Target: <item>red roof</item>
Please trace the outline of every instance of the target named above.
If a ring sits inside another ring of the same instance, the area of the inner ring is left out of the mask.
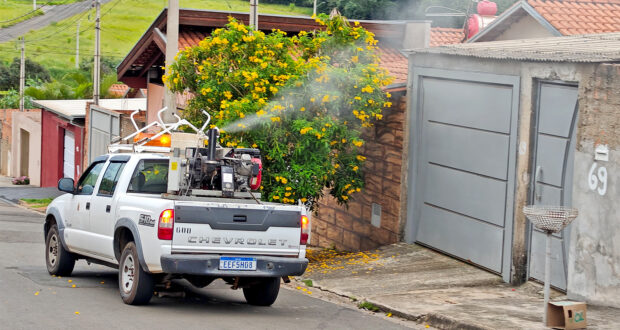
[[[590,34],[599,33],[620,32],[620,0],[565,0],[561,1],[555,0],[528,0],[528,3],[546,20],[563,35]]]
[[[464,30],[456,28],[451,28],[431,27],[429,47],[434,47],[444,45],[462,43],[464,39]]]
[[[403,83],[407,83],[408,62],[408,58],[395,48],[387,47],[379,47],[379,51],[381,62],[381,67],[387,69],[394,78],[393,84]],[[178,48],[181,49],[198,45],[198,43],[208,36],[208,34],[191,30],[183,30],[179,32]]]
[[[112,84],[109,88],[108,90],[110,94],[114,96],[121,97],[125,96],[128,91],[130,87],[128,85],[124,84]]]

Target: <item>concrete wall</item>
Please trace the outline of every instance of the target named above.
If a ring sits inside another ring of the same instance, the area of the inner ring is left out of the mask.
[[[519,20],[514,23],[505,31],[493,39],[497,41],[502,40],[528,39],[533,38],[537,38],[550,37],[555,36],[544,27],[530,15],[525,15]]]
[[[580,113],[577,150],[575,156],[574,169],[573,204],[580,212],[572,227],[569,254],[568,295],[573,298],[587,300],[589,303],[620,307],[620,216],[619,212],[620,197],[620,65],[604,64],[599,66],[584,85],[580,97]],[[596,145],[607,145],[609,149],[609,161],[597,161],[593,158]]]
[[[0,109],[0,174],[7,176],[11,175],[10,170],[11,156],[10,152],[11,152],[12,124],[12,116],[14,112],[19,112],[19,109]],[[40,112],[40,109],[27,109],[24,111],[31,112]]]
[[[22,152],[28,152],[28,175],[31,185],[40,186],[41,162],[41,112],[15,112],[12,117],[11,162],[11,175],[16,177],[21,175],[20,171],[21,165],[21,156]],[[21,130],[28,132],[29,136],[28,150],[21,150],[22,143],[21,138]]]
[[[529,201],[530,178],[532,174],[530,166],[531,158],[530,151],[533,147],[533,142],[531,134],[533,128],[534,94],[538,80],[573,82],[579,83],[579,94],[582,95],[596,68],[595,64],[523,62],[508,60],[477,59],[477,58],[446,55],[428,54],[418,54],[409,59],[412,66],[428,67],[464,71],[468,71],[520,76],[520,83],[521,87],[520,96],[516,176],[516,188],[515,195],[512,251],[506,251],[512,253],[512,282],[518,284],[526,281],[528,256],[527,227],[528,222],[521,210]],[[409,109],[407,123],[411,122],[411,116],[415,109]],[[408,152],[412,152],[413,145]],[[414,76],[410,72],[410,77]],[[584,107],[580,103],[580,108]],[[407,127],[407,131],[411,128]]]

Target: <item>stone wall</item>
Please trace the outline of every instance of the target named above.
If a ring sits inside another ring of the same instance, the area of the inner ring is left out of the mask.
[[[371,249],[379,246],[396,242],[401,239],[401,226],[404,216],[401,211],[401,202],[406,200],[401,193],[401,173],[403,157],[403,136],[405,124],[406,99],[401,92],[398,96],[394,95],[392,108],[384,109],[384,118],[373,127],[368,129],[364,133],[365,144],[362,152],[367,158],[364,168],[365,174],[365,188],[359,193],[353,195],[347,207],[338,205],[335,199],[326,192],[324,197],[319,201],[319,212],[312,217],[312,228],[311,245],[326,247],[332,246],[342,250],[354,251]],[[381,206],[380,223],[378,227],[371,223],[373,202]]]

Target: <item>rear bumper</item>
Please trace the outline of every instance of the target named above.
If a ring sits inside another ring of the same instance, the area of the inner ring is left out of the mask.
[[[194,255],[173,254],[161,256],[161,264],[163,272],[174,274],[183,274],[200,275],[220,277],[236,276],[243,277],[268,277],[297,276],[302,275],[306,270],[308,263],[308,259],[261,256],[251,256],[257,258],[257,269],[250,271],[220,270],[219,265],[220,255]],[[241,257],[250,257],[246,255]]]

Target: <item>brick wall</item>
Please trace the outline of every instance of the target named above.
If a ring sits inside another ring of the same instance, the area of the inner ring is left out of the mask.
[[[611,149],[616,148],[620,146],[620,64],[600,64],[586,81],[582,87],[580,102],[580,112],[578,134],[578,141],[582,144],[588,141],[598,144],[608,144]]]
[[[372,249],[378,246],[393,243],[399,241],[401,237],[401,227],[402,203],[406,202],[406,197],[401,194],[401,173],[403,158],[403,150],[406,104],[405,96],[394,97],[392,108],[384,109],[384,119],[371,128],[364,132],[365,145],[362,153],[367,157],[364,168],[365,174],[365,188],[359,193],[353,195],[347,207],[338,205],[335,199],[327,193],[319,202],[319,210],[318,214],[313,215],[311,244],[323,247],[333,246],[339,249],[352,251]],[[381,218],[380,227],[376,227],[371,224],[372,202],[381,205]]]

